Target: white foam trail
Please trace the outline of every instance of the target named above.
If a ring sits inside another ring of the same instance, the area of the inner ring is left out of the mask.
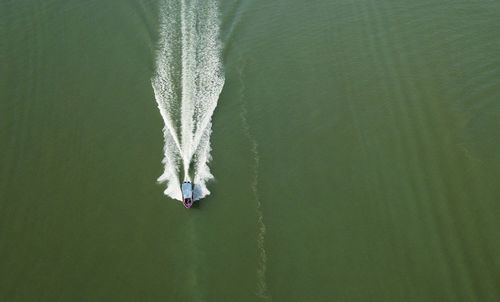
[[[205,183],[213,177],[207,164],[211,160],[210,151],[211,119],[224,84],[224,78],[221,60],[222,48],[219,41],[219,20],[217,2],[208,0],[187,0],[177,1],[167,0],[162,5],[160,11],[161,20],[159,48],[156,55],[156,71],[152,79],[152,84],[160,111],[165,123],[163,131],[165,142],[163,162],[165,166],[164,172],[157,181],[167,183],[165,194],[175,199],[181,200],[180,181],[194,179],[194,198],[199,199],[210,194]],[[182,171],[183,175],[178,175]]]

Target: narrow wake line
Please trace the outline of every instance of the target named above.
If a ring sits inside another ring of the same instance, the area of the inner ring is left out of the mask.
[[[255,138],[251,133],[247,118],[248,111],[244,99],[244,93],[245,87],[242,78],[243,71],[245,67],[245,63],[241,68],[238,68],[238,73],[240,81],[241,112],[240,115],[245,135],[248,138],[252,145],[251,151],[254,156],[254,167],[253,171],[254,177],[251,186],[256,204],[257,224],[258,228],[257,241],[257,245],[259,256],[259,261],[257,271],[257,289],[256,293],[259,298],[271,301],[273,301],[267,290],[266,274],[267,268],[267,254],[265,248],[265,240],[266,228],[263,217],[262,206],[258,192],[258,172],[260,159],[258,151],[258,145]]]
[[[201,257],[202,256],[197,245],[198,241],[198,233],[195,229],[195,221],[193,215],[190,220],[187,224],[189,226],[185,229],[187,234],[186,233],[187,238],[190,238],[189,243],[191,255],[189,263],[190,267],[189,272],[189,281],[188,285],[195,301],[204,301],[202,294],[204,292],[201,289],[202,283],[201,285],[199,281],[200,269],[200,262],[202,263]]]

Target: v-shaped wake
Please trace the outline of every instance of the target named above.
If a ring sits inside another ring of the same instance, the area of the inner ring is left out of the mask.
[[[224,78],[221,60],[221,46],[219,40],[219,24],[218,7],[214,1],[192,0],[173,1],[169,0],[162,4],[160,15],[161,20],[159,48],[156,54],[156,69],[152,82],[156,100],[165,124],[163,131],[165,141],[163,162],[165,169],[157,181],[168,184],[164,194],[181,201],[180,183],[184,180],[192,180],[194,184],[194,199],[200,199],[210,193],[205,183],[213,177],[207,164],[211,160],[210,151],[211,119],[224,84]]]

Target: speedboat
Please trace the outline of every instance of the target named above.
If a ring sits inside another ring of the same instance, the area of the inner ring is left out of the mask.
[[[190,208],[192,206],[193,202],[193,186],[191,182],[189,181],[184,181],[182,184],[181,188],[182,194],[182,199],[183,203],[186,208]]]

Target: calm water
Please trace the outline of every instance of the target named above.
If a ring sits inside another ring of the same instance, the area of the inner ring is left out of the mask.
[[[0,9],[0,301],[486,301],[500,301],[500,1],[361,0],[349,1],[248,0],[219,2],[220,36],[225,83],[213,116],[210,171],[216,178],[207,184],[211,194],[200,202],[198,208],[187,210],[177,201],[163,194],[166,185],[155,182],[163,172],[163,122],[150,81],[156,68],[162,0],[67,1],[1,0]]]

